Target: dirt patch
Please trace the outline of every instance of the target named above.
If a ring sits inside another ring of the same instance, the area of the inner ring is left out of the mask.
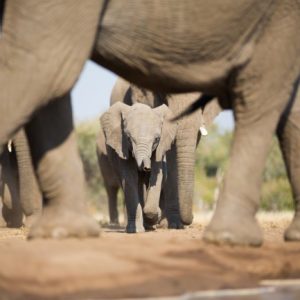
[[[80,240],[71,239],[62,241],[48,240],[24,241],[26,232],[21,230],[4,229],[0,230],[0,299],[38,299],[42,298],[71,299],[137,297],[142,297],[172,295],[178,295],[193,291],[226,288],[244,288],[257,286],[262,279],[288,278],[295,278],[300,277],[300,262],[298,258],[300,251],[300,243],[284,243],[282,239],[282,233],[290,221],[290,214],[280,218],[276,216],[260,216],[265,232],[265,245],[260,248],[228,247],[220,247],[206,244],[201,241],[202,230],[207,222],[207,218],[197,218],[196,224],[185,230],[160,230],[141,234],[129,235],[116,230],[105,229],[100,238]]]

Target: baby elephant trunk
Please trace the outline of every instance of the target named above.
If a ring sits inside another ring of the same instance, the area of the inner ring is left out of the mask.
[[[135,155],[138,168],[140,171],[149,172],[151,171],[151,159],[150,161],[151,155],[151,149],[148,144],[144,143],[138,143]]]
[[[137,162],[138,168],[140,171],[149,172],[151,171],[151,162],[149,158],[148,157],[142,158],[141,159],[138,155]]]
[[[151,153],[150,149],[148,149],[149,147],[143,144],[139,144],[137,147],[135,155],[135,157],[138,168],[140,171],[149,172],[151,171],[151,163],[150,156],[151,158]]]

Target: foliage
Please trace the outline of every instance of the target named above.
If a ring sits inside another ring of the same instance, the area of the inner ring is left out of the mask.
[[[195,203],[203,203],[199,206],[206,208],[212,208],[216,201],[218,190],[228,161],[230,144],[232,140],[232,132],[228,132],[221,133],[215,124],[210,130],[208,136],[202,138],[196,154],[196,176],[195,199]],[[263,175],[263,181],[261,199],[261,209],[266,210],[285,210],[293,208],[293,204],[291,190],[286,175],[286,171],[278,144],[277,140],[274,138]]]
[[[215,177],[218,169],[220,168],[224,168],[228,158],[229,154],[229,150],[232,137],[231,132],[227,132],[220,134],[217,126],[213,125],[209,130],[209,135],[202,137],[202,138],[197,149],[196,160],[196,168],[203,169],[207,177]]]
[[[227,131],[221,134],[215,124],[209,128],[209,135],[202,137],[196,152],[195,185],[195,202],[203,209],[212,209],[215,203],[218,191],[218,186],[221,182],[222,178],[228,159],[230,146],[232,138],[232,133]],[[198,199],[200,199],[200,206]]]
[[[104,200],[106,196],[103,184],[103,180],[99,169],[97,156],[96,153],[96,140],[100,127],[98,120],[94,120],[78,124],[76,128],[77,139],[79,148],[80,155],[83,162],[84,170],[87,183],[88,187],[89,198],[94,206],[98,208],[105,201],[99,201],[99,198]]]
[[[277,140],[274,138],[269,156],[267,161],[266,166],[263,177],[264,181],[262,189],[262,194],[261,207],[265,210],[284,210],[293,208],[293,203],[291,190],[290,185],[287,179],[286,170],[283,161],[279,146]]]

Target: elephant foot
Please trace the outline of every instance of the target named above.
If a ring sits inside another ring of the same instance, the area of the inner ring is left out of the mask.
[[[9,219],[6,224],[6,227],[11,228],[19,228],[23,226],[23,224],[22,219],[16,218],[15,219],[13,218],[11,219]]]
[[[1,217],[0,218],[0,228],[6,228],[7,226],[7,224],[5,220]]]
[[[156,223],[150,222],[152,221],[148,222],[148,221],[145,217],[144,220],[144,227],[146,231],[154,231],[156,230],[156,226],[157,222]]]
[[[167,229],[168,227],[168,222],[166,218],[164,216],[159,222],[157,226],[157,228],[163,229]]]
[[[211,222],[206,229],[203,235],[203,240],[206,242],[215,244],[220,245],[233,245],[250,246],[257,247],[261,246],[263,241],[263,237],[262,232],[255,218],[253,217],[239,217],[233,216],[230,218],[222,218],[222,220],[215,218]]]
[[[121,227],[120,223],[118,222],[109,222],[108,227],[112,229],[120,229]]]
[[[129,233],[138,233],[145,232],[145,229],[143,225],[141,224],[136,224],[136,222],[134,221],[130,222],[129,221],[126,227],[126,232]]]
[[[147,207],[144,207],[143,211],[144,215],[144,218],[147,223],[148,224],[152,225],[156,225],[159,221],[161,218],[161,210],[158,206],[158,208],[154,210],[147,209]]]
[[[156,225],[159,221],[160,217],[159,213],[153,214],[149,214],[149,213],[144,215],[144,223],[151,226]]]
[[[39,214],[33,214],[25,217],[24,226],[27,228],[31,228],[32,225],[36,223],[41,216],[40,212]]]
[[[119,220],[117,219],[110,219],[109,224],[109,225],[114,226],[120,226]]]
[[[158,228],[169,229],[184,229],[184,225],[183,225],[179,216],[173,216],[171,217],[167,217],[169,218],[164,217],[159,223]]]
[[[78,211],[60,207],[46,207],[43,212],[42,216],[34,223],[29,232],[28,239],[41,238],[54,238],[58,239],[72,237],[84,238],[85,237],[95,237],[99,236],[100,229],[98,223],[90,216],[86,212]]]
[[[293,221],[292,222],[286,230],[284,234],[284,237],[285,241],[300,241],[300,221],[299,217],[294,217]]]
[[[156,230],[156,226],[155,225],[145,224],[144,225],[145,231],[155,231]]]
[[[23,215],[21,211],[20,210],[16,210],[4,209],[3,212],[3,219],[5,223],[5,227],[12,228],[18,228],[22,227],[23,223]]]

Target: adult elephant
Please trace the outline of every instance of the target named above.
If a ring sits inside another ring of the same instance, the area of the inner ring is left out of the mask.
[[[76,80],[86,60],[90,55],[96,32],[102,5],[101,1],[95,0],[84,2],[77,0],[42,2],[35,0],[24,1],[14,0],[1,1],[1,5],[5,4],[1,30],[0,47],[0,105],[0,145],[4,145],[24,124],[32,154],[33,163],[45,204],[41,218],[31,227],[29,238],[39,237],[98,236],[99,232],[99,224],[89,216],[85,200],[86,196],[83,168],[77,148],[74,130],[69,92]]]
[[[179,120],[175,142],[167,153],[167,178],[164,187],[165,207],[164,212],[168,227],[177,229],[182,228],[182,225],[191,225],[193,218],[192,210],[193,206],[194,186],[195,151],[202,134],[206,134],[206,127],[209,126],[220,111],[220,107],[217,101],[215,100],[196,112]],[[181,113],[198,99],[200,95],[198,92],[173,95],[158,93],[154,93],[150,91],[136,86],[119,77],[113,88],[110,101],[111,106],[118,101],[123,102],[128,105],[132,105],[136,103],[141,103],[149,105],[151,107],[156,107],[162,104],[168,105],[174,116]]]
[[[252,0],[238,1],[228,0],[202,1],[158,0],[146,1],[132,0],[125,3],[115,0],[91,0],[86,2],[75,0],[43,2],[36,0],[6,0],[2,34],[0,41],[0,87],[0,105],[1,117],[0,144],[4,144],[21,125],[25,124],[39,107],[45,105],[43,113],[51,117],[49,127],[38,112],[29,132],[35,164],[42,190],[49,203],[41,220],[31,236],[94,235],[96,227],[82,213],[84,192],[70,188],[70,181],[77,187],[83,186],[82,171],[72,132],[73,128],[68,101],[49,101],[66,94],[75,82],[85,61],[89,57],[91,49],[95,44],[94,60],[129,80],[142,86],[166,92],[182,92],[199,91],[216,96],[223,106],[233,107],[236,124],[229,165],[215,215],[205,234],[205,239],[211,242],[258,245],[262,243],[262,235],[255,219],[258,203],[262,171],[272,136],[285,109],[291,109],[298,83],[300,71],[299,0]],[[293,224],[293,235],[286,234],[287,239],[300,240],[300,229],[297,212]],[[299,179],[293,176],[292,166],[296,164],[294,156],[291,163],[287,163],[293,187]],[[286,138],[299,135],[296,127]],[[66,148],[70,150],[67,156],[59,151]],[[51,171],[44,171],[53,159]],[[293,116],[293,109],[287,116],[288,121]],[[99,23],[96,44],[94,37]],[[59,121],[67,114],[67,121]],[[50,131],[58,134],[46,135]]]
[[[23,225],[23,214],[25,218],[24,226],[30,227],[40,216],[42,208],[42,198],[34,171],[32,163],[31,155],[25,131],[22,128],[14,137],[11,142],[1,155],[1,171],[0,178],[1,186],[0,197],[2,200],[2,213],[3,219],[1,219],[3,225],[10,227],[19,227]]]

